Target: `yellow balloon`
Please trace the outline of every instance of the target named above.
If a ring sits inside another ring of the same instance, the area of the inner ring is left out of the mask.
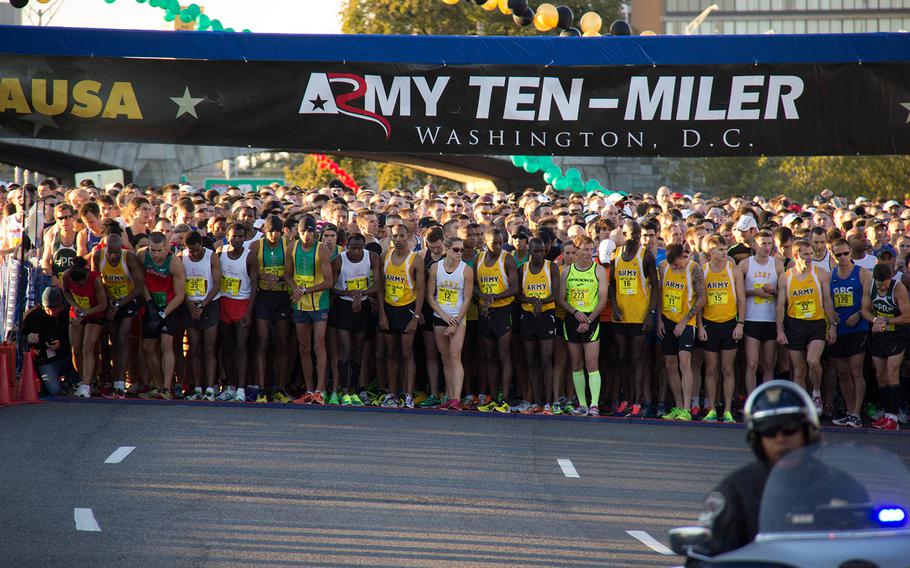
[[[640,33],[641,36],[655,36],[658,35],[654,32],[650,30],[645,30]]]
[[[49,2],[51,0],[36,0],[41,4],[45,4]]]
[[[602,35],[598,32],[586,32],[582,33],[583,37],[599,37]]]
[[[508,0],[498,0],[498,7],[501,13],[505,15],[511,15],[511,10],[508,6]]]
[[[488,0],[487,2],[481,5],[481,6],[484,10],[491,11],[497,9],[498,5],[498,0]]]
[[[540,20],[536,16],[533,20],[533,24],[536,29],[541,32],[545,32],[549,31],[554,27],[550,26],[547,26]]]
[[[602,27],[602,19],[596,12],[590,11],[584,14],[580,20],[580,28],[585,33],[599,33]]]
[[[458,0],[443,0],[444,3],[448,5],[454,5],[458,3],[460,1]]]
[[[554,5],[548,3],[544,3],[539,6],[535,15],[539,19],[543,26],[547,27],[547,29],[551,29],[557,25],[559,21],[559,15],[557,9]]]

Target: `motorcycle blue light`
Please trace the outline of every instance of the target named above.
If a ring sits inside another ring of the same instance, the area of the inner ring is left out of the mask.
[[[907,520],[907,513],[902,507],[890,506],[877,509],[875,517],[877,522],[882,526],[897,527],[903,526]]]

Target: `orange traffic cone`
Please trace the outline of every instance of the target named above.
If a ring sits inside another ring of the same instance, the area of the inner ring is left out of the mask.
[[[8,406],[16,403],[11,400],[10,387],[8,375],[8,366],[6,354],[0,354],[0,406]]]
[[[37,404],[43,402],[38,399],[36,387],[37,378],[34,367],[34,355],[32,351],[28,349],[26,352],[19,384],[18,394],[16,402],[22,404]]]

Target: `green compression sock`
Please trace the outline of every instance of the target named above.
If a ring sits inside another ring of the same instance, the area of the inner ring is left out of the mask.
[[[578,399],[582,407],[587,407],[586,390],[584,371],[572,371],[572,377]]]
[[[591,405],[596,406],[599,401],[601,386],[601,375],[599,369],[588,374],[591,393]]]

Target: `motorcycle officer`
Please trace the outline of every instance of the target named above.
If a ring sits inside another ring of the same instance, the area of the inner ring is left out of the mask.
[[[711,529],[713,537],[704,545],[698,547],[698,552],[711,557],[743,547],[753,541],[758,531],[759,512],[765,485],[772,467],[784,456],[807,445],[818,443],[820,439],[818,415],[812,400],[803,388],[789,381],[775,380],[760,385],[749,397],[743,410],[747,433],[747,440],[758,460],[728,475],[705,500],[704,509],[699,518],[699,524]],[[685,565],[689,568],[702,566],[700,561],[690,558]]]

